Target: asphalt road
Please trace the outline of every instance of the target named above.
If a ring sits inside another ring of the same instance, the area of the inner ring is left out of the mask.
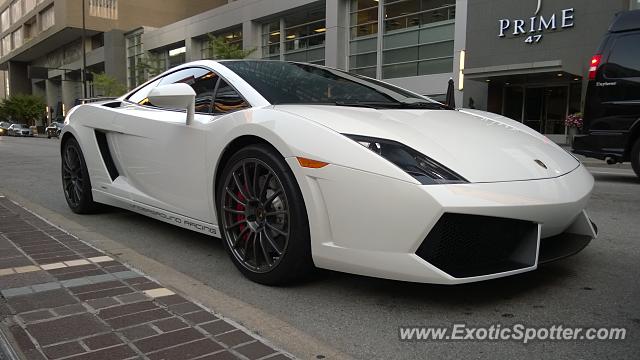
[[[589,214],[599,227],[600,235],[585,251],[571,258],[545,266],[537,271],[509,278],[453,287],[397,282],[324,271],[310,281],[293,287],[265,287],[246,281],[232,265],[218,240],[184,230],[126,211],[114,209],[100,215],[80,216],[69,212],[62,194],[59,167],[58,139],[0,137],[0,192],[17,194],[118,242],[283,320],[300,330],[356,358],[365,359],[464,358],[575,358],[590,359],[613,358],[639,359],[640,354],[640,183],[629,169],[592,168],[596,180],[596,188],[588,208]],[[400,342],[397,328],[404,325],[449,325],[453,323],[464,323],[475,326],[486,326],[497,323],[506,326],[517,323],[538,327],[559,324],[578,327],[626,327],[628,332],[626,341],[604,341],[538,342],[525,345],[515,342]]]

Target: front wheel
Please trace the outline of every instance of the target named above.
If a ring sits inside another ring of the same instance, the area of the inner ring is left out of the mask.
[[[217,205],[220,228],[223,238],[224,245],[234,264],[244,275],[253,281],[267,285],[278,285],[292,282],[306,276],[313,268],[308,219],[302,195],[293,174],[281,155],[266,145],[253,145],[242,149],[233,155],[223,170],[217,191]]]
[[[71,138],[65,142],[62,151],[62,181],[65,198],[71,210],[75,213],[83,214],[92,213],[99,209],[99,205],[93,201],[91,190],[91,183],[83,154],[77,141],[75,138]]]
[[[640,138],[638,138],[632,148],[631,153],[631,161],[632,167],[637,176],[640,177]]]

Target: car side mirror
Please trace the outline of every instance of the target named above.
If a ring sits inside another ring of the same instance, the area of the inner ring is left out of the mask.
[[[147,96],[150,102],[155,106],[176,109],[186,109],[187,115],[186,124],[190,125],[194,122],[195,106],[195,98],[196,94],[194,90],[190,85],[183,83],[171,84],[158,86],[152,89]]]

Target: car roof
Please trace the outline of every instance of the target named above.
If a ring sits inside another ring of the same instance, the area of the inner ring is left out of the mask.
[[[640,10],[634,10],[628,11],[619,12],[610,27],[608,31],[614,33],[640,29]]]

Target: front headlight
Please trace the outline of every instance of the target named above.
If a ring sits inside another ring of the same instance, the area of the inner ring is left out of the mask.
[[[397,166],[410,175],[417,179],[422,185],[440,184],[467,183],[468,181],[458,174],[438,162],[403,144],[390,140],[363,136],[348,134],[343,134],[379,155]]]

